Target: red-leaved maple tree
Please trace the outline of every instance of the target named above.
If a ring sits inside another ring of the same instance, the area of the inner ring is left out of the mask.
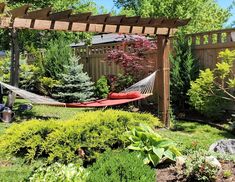
[[[156,49],[157,47],[156,41],[151,41],[145,37],[141,36],[135,36],[137,35],[133,36],[126,36],[123,41],[121,46],[112,50],[110,50],[107,54],[107,61],[110,65],[113,62],[118,65],[123,69],[124,75],[133,77],[133,81],[136,81],[142,78],[149,72],[149,69],[146,69],[149,64],[150,66],[150,61],[146,56],[146,55],[148,51]]]

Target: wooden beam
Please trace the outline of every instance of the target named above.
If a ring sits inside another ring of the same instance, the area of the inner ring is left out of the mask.
[[[0,20],[0,28],[9,28],[11,25],[11,18],[7,17],[2,17]]]
[[[109,15],[111,14],[102,14],[100,15],[90,16],[88,20],[89,23],[98,24],[105,24],[106,23],[106,19],[111,16]]]
[[[187,25],[190,21],[191,19],[180,20],[178,19],[175,23],[175,27],[182,26],[183,26]]]
[[[107,24],[113,25],[117,25],[121,24],[122,19],[126,17],[127,16],[122,15],[120,16],[111,16],[107,18],[106,23]]]
[[[139,20],[140,20],[140,16],[136,16],[134,17],[124,17],[121,22],[122,25],[134,25],[138,24]]]
[[[152,19],[153,18],[140,18],[138,22],[138,26],[149,26]]]
[[[88,13],[82,13],[71,15],[70,16],[68,19],[63,19],[62,21],[77,22],[86,23],[91,15],[93,13],[90,12],[86,12]]]
[[[57,20],[61,20],[65,19],[68,20],[72,12],[72,10],[65,10],[67,11],[63,11],[55,13],[49,15],[49,19],[56,21]]]
[[[0,13],[3,13],[5,8],[5,3],[0,3]]]
[[[169,45],[167,42],[167,36],[157,36],[157,42],[158,50],[157,48],[158,53],[157,62],[157,68],[156,68],[158,71],[156,77],[155,85],[155,89],[156,93],[154,95],[156,96],[157,94],[158,98],[156,98],[158,102],[158,106],[159,110],[160,118],[162,120],[166,127],[170,127],[169,118],[170,120],[169,116],[170,96],[170,72],[169,53]]]
[[[13,27],[16,28],[30,28],[31,27],[31,23],[32,21],[33,20],[29,19],[15,18],[14,22],[13,23]]]
[[[49,19],[49,15],[52,10],[52,8],[50,7],[46,7],[48,8],[45,8],[38,10],[27,13],[24,17],[24,18],[31,19],[35,19],[33,20],[37,19],[41,20],[45,20]]]
[[[164,19],[160,25],[158,26],[161,27],[174,28],[175,26],[175,24],[178,19],[174,18],[176,19]]]
[[[26,5],[22,6],[18,8],[12,9],[14,10],[9,11],[9,13],[12,19],[13,18],[20,17],[24,17],[28,10],[30,6],[29,5]]]

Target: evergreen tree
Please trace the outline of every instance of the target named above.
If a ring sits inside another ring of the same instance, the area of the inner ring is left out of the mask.
[[[189,99],[187,95],[187,93],[190,88],[190,82],[195,80],[198,76],[199,72],[199,69],[197,61],[193,56],[191,48],[186,37],[182,34],[178,34],[178,36],[174,42],[174,52],[171,56],[170,54],[171,68],[171,80],[170,84],[171,88],[171,96],[172,104],[174,108],[180,110],[184,110],[186,105],[187,105]]]
[[[52,96],[56,99],[60,101],[68,103],[75,102],[80,102],[92,100],[92,97],[94,93],[94,84],[90,79],[87,73],[83,71],[83,66],[82,64],[78,65],[75,64],[79,61],[76,57],[72,57],[71,60],[72,64],[71,66],[67,66],[67,73],[60,74],[60,85],[55,86],[54,90],[54,94]]]

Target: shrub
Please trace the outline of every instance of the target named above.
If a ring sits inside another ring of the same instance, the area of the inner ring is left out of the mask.
[[[101,76],[99,80],[98,80],[96,84],[96,88],[95,93],[96,91],[96,96],[99,98],[105,98],[107,97],[109,93],[109,88],[111,87],[109,87],[107,78],[105,76]]]
[[[127,136],[132,144],[128,146],[128,149],[137,151],[141,151],[141,155],[144,159],[144,163],[147,164],[151,162],[154,166],[155,166],[164,159],[170,159],[175,161],[177,156],[182,155],[179,151],[175,146],[174,142],[168,139],[162,137],[156,133],[149,127],[141,124],[140,127],[137,127],[128,132],[127,131]]]
[[[47,162],[51,163],[56,161],[64,163],[76,162],[81,159],[86,162],[90,162],[96,159],[98,155],[108,149],[123,148],[129,143],[122,134],[129,129],[131,129],[140,123],[149,124],[152,126],[157,125],[161,125],[158,119],[149,114],[142,114],[111,110],[106,111],[84,112],[79,113],[71,120],[62,122],[50,120],[48,121],[39,121],[35,120],[29,121],[19,124],[15,124],[8,129],[2,137],[0,144],[0,150],[2,154],[10,154],[23,157],[29,162],[42,157],[47,159]]]
[[[0,153],[3,155],[7,155],[11,154],[17,156],[22,156],[29,162],[40,157],[45,154],[45,151],[43,147],[45,140],[49,133],[51,133],[56,130],[56,128],[60,126],[59,122],[52,121],[52,120],[48,121],[30,120],[32,121],[27,121],[20,124],[13,124],[10,128],[9,127],[1,138],[0,143]]]
[[[205,71],[201,71],[198,79],[191,83],[191,89],[187,92],[190,97],[190,103],[194,108],[202,113],[207,116],[212,117],[216,117],[216,120],[221,114],[221,110],[226,109],[227,105],[235,103],[235,94],[234,90],[235,86],[235,76],[233,72],[233,67],[235,60],[235,51],[231,51],[227,49],[219,53],[219,57],[221,61],[217,63],[215,69],[211,70],[207,68]]]
[[[49,182],[68,182],[73,181],[80,182],[84,182],[88,174],[84,168],[83,167],[77,166],[71,163],[67,165],[64,165],[59,163],[55,163],[50,166],[43,166],[34,171],[32,175],[29,179],[30,182],[48,181]]]
[[[77,65],[78,59],[79,58],[73,57],[69,60],[74,64],[67,67],[67,73],[58,74],[61,80],[60,79],[60,84],[55,86],[54,90],[54,94],[52,96],[60,101],[68,103],[75,102],[80,102],[92,100],[92,97],[94,93],[94,84],[95,83],[91,82],[90,78],[86,72],[83,72],[83,64]]]
[[[57,160],[59,159],[68,162],[72,161],[77,158],[82,158],[86,162],[91,162],[95,160],[99,155],[101,153],[108,149],[124,148],[128,144],[126,139],[123,134],[128,130],[136,126],[140,123],[144,123],[153,125],[159,123],[154,117],[148,114],[141,114],[125,112],[123,111],[108,110],[103,112],[101,111],[91,112],[87,112],[79,113],[73,120],[63,123],[63,127],[50,134],[45,142],[46,149],[46,153],[50,153],[49,161]]]
[[[101,156],[95,164],[89,169],[90,173],[87,180],[89,182],[120,182],[124,181],[133,182],[139,181],[138,182],[152,182],[156,181],[156,175],[155,177],[156,172],[148,166],[144,164],[142,159],[137,157],[137,153],[133,153],[123,152],[111,151],[113,152],[107,152]]]
[[[215,91],[217,95],[221,95],[219,97],[213,96],[212,93],[208,92],[208,90],[212,88],[213,91],[216,88],[213,84],[213,72],[209,69],[204,70],[206,71],[201,71],[200,74],[199,78],[195,81],[191,83],[191,89],[187,92],[190,97],[190,104],[197,110],[203,114],[209,117],[212,117],[217,118],[221,116],[222,112],[221,112],[226,102],[222,99],[223,95],[221,91],[215,90]]]

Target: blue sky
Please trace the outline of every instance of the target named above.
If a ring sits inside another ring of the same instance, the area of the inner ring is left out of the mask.
[[[102,4],[106,9],[111,10],[114,6],[114,4],[112,0],[94,0],[97,4],[97,5],[101,6]],[[227,8],[232,2],[232,0],[216,0],[219,4],[222,7]],[[233,9],[232,12],[233,16],[229,19],[228,24],[232,22],[233,21],[235,21],[235,9]]]

